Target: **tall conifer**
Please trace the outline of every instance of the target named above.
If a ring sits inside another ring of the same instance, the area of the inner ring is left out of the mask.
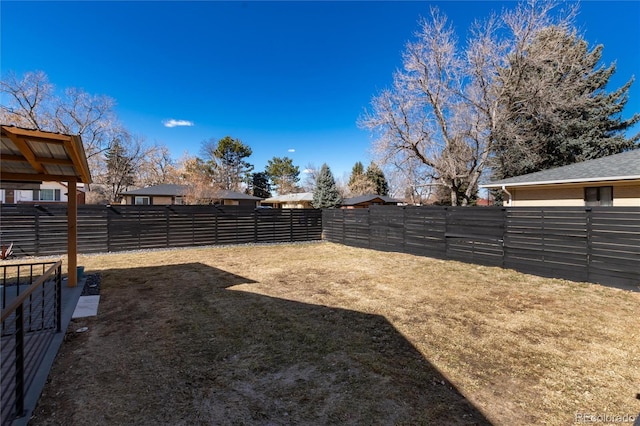
[[[313,200],[312,205],[316,208],[332,208],[339,207],[342,203],[342,197],[338,190],[333,176],[328,165],[324,163],[321,168],[316,183],[316,187],[313,193]]]

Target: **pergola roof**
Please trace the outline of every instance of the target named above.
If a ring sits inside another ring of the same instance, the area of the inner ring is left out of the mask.
[[[82,141],[79,136],[33,130],[18,127],[1,125],[0,161],[0,178],[1,182],[49,181],[76,182],[91,183],[91,177]]]

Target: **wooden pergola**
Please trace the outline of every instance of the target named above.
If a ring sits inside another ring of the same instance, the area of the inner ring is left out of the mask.
[[[39,183],[46,181],[68,182],[68,286],[74,288],[77,284],[77,183],[81,182],[87,184],[91,184],[91,177],[82,141],[80,136],[33,130],[18,127],[2,125],[1,130],[0,161],[0,187],[30,183]]]

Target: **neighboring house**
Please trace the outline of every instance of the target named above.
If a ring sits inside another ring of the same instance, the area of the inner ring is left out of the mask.
[[[304,192],[302,193],[297,193],[282,195],[265,199],[261,203],[261,205],[270,205],[275,208],[313,208],[312,204],[313,198],[313,192]]]
[[[342,208],[367,208],[373,205],[398,205],[401,201],[390,197],[374,194],[366,195],[350,198],[343,200]]]
[[[122,192],[123,199],[122,204],[135,205],[171,205],[184,204],[184,200],[188,193],[188,186],[175,184],[161,184],[140,189]],[[220,190],[215,193],[215,200],[214,204],[256,207],[261,198],[233,191],[225,190]]]
[[[640,206],[640,149],[631,151],[515,177],[480,185],[481,188],[500,189],[505,193],[505,205],[512,206]]]
[[[491,198],[480,198],[476,201],[475,205],[479,207],[483,207],[492,206],[494,205],[494,200]]]
[[[0,191],[0,202],[4,204],[32,204],[59,203],[66,204],[68,200],[68,188],[66,184],[61,182],[43,182],[40,184],[19,184],[12,186],[7,183],[3,183],[3,187]],[[77,183],[76,198],[78,204],[85,204],[84,183]]]
[[[189,188],[185,185],[169,184],[161,184],[144,188],[123,192],[118,195],[123,196],[122,204],[133,205],[178,205],[182,204]]]
[[[221,190],[216,192],[215,197],[218,202],[215,204],[230,205],[234,205],[246,207],[257,207],[258,203],[262,200],[262,198],[253,196],[248,194],[227,190]]]

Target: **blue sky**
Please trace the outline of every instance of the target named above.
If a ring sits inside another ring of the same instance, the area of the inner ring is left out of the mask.
[[[108,2],[86,1],[4,1],[0,2],[0,70],[19,73],[42,69],[57,88],[78,87],[92,94],[104,94],[116,99],[119,118],[132,133],[169,146],[176,160],[185,152],[198,154],[202,140],[227,136],[237,137],[254,150],[249,160],[260,172],[270,158],[288,156],[299,166],[328,164],[338,179],[347,176],[356,160],[369,164],[370,134],[356,126],[357,119],[369,105],[372,96],[391,84],[393,71],[400,66],[403,47],[418,28],[418,19],[428,14],[429,5],[436,5],[451,19],[462,41],[471,21],[503,7],[515,7],[515,2],[464,1],[412,2],[357,1],[309,2],[122,1]],[[590,45],[604,44],[603,63],[617,62],[617,71],[611,82],[617,88],[633,76],[640,77],[640,1],[584,1],[576,23]],[[632,86],[624,117],[640,111],[640,80]],[[172,119],[189,121],[194,125],[167,127],[163,124]]]

